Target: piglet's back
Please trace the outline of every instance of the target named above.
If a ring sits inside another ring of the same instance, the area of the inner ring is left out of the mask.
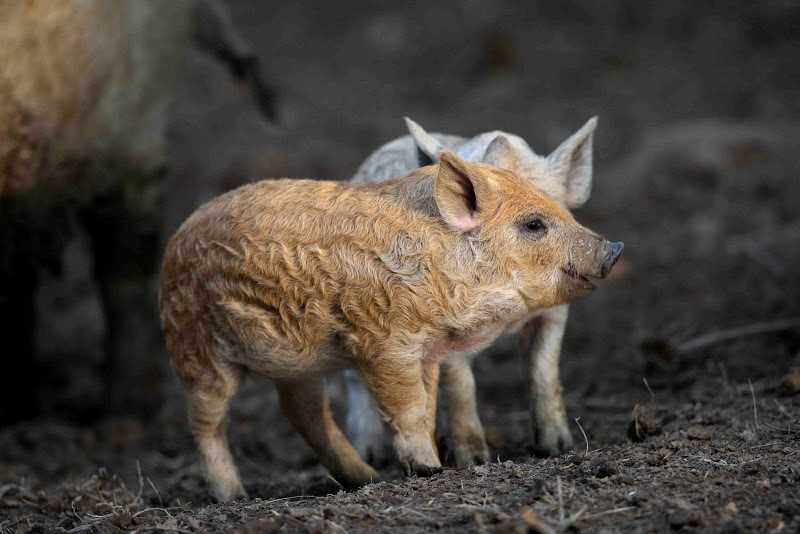
[[[420,240],[429,240],[440,233],[439,222],[424,215],[405,208],[393,198],[382,193],[379,188],[323,181],[282,179],[264,181],[244,186],[215,198],[201,207],[186,220],[169,242],[165,255],[165,275],[170,274],[171,268],[183,266],[198,272],[213,264],[215,259],[248,264],[257,261],[271,263],[279,260],[277,252],[303,249],[311,252],[335,254],[339,259],[366,254],[373,258],[379,257],[394,246],[398,235],[414,234]],[[363,263],[354,262],[355,266],[364,267]]]

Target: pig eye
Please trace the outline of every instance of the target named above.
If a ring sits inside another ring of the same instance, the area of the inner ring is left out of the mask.
[[[530,219],[523,223],[523,228],[526,234],[530,237],[539,237],[543,236],[547,229],[547,227],[543,220],[539,217],[534,217]]]
[[[543,230],[546,228],[542,220],[538,218],[534,219],[526,223],[526,229],[529,231],[535,232]]]

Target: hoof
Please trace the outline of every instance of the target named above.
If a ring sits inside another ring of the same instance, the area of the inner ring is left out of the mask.
[[[408,468],[406,472],[412,473],[420,477],[428,477],[442,472],[442,467],[440,466],[416,465],[415,466]]]
[[[574,445],[573,439],[570,433],[565,429],[561,429],[560,431],[544,433],[539,434],[534,441],[533,447],[533,451],[536,456],[543,457],[549,457],[558,456],[572,450]]]
[[[481,465],[489,462],[490,458],[488,447],[484,442],[475,446],[463,445],[455,445],[454,450],[455,462],[457,467],[462,468],[469,467],[475,465]]]
[[[357,477],[349,477],[339,474],[332,474],[333,478],[344,488],[349,491],[357,490],[369,484],[381,481],[381,476],[373,469],[371,468],[362,475]]]

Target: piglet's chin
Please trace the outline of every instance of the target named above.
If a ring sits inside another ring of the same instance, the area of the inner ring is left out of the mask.
[[[565,302],[567,302],[586,295],[592,292],[596,287],[588,278],[577,273],[573,270],[563,269],[560,283],[561,293]]]

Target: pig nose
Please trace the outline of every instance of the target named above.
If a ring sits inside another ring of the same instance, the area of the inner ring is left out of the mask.
[[[601,275],[604,279],[611,270],[621,255],[624,248],[624,242],[611,242],[608,246],[608,253],[601,270]]]

